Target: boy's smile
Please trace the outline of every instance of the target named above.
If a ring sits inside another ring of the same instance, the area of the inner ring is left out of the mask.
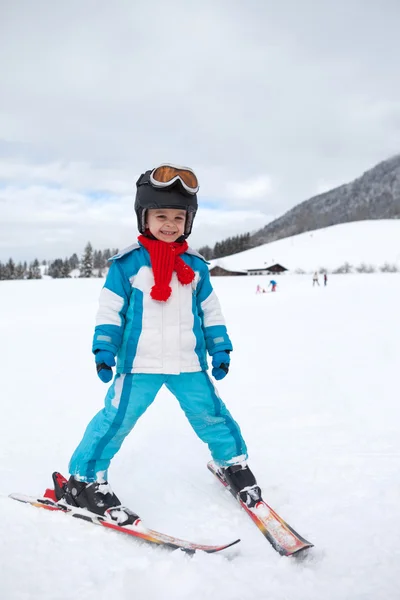
[[[170,242],[174,242],[184,234],[186,215],[186,211],[182,209],[177,209],[170,208],[166,209],[148,209],[146,216],[147,218],[146,225],[152,235],[160,241]]]

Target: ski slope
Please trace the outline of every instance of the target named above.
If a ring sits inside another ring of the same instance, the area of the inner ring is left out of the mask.
[[[346,262],[350,263],[353,267],[357,267],[363,263],[371,265],[377,270],[386,263],[395,264],[400,270],[400,220],[375,220],[355,222],[337,225],[289,237],[267,244],[224,258],[211,261],[211,267],[217,264],[229,270],[260,269],[279,263],[294,273],[298,269],[310,272],[317,270],[325,269],[330,272],[335,270]]]
[[[90,524],[14,502],[6,497],[10,492],[41,493],[51,482],[52,470],[67,471],[67,463],[89,420],[101,407],[107,387],[97,378],[90,349],[101,279],[82,279],[0,282],[0,356],[2,391],[0,398],[0,591],[1,600],[181,600],[242,600],[247,597],[274,600],[399,600],[400,527],[399,510],[400,408],[399,398],[400,322],[398,315],[400,274],[330,276],[327,287],[313,288],[309,275],[279,277],[277,293],[255,295],[257,282],[266,287],[269,277],[214,278],[234,345],[230,374],[217,385],[221,395],[240,424],[250,451],[250,463],[269,503],[300,533],[316,545],[308,559],[301,563],[277,555],[231,497],[207,471],[208,449],[195,436],[173,397],[163,390],[123,445],[110,470],[110,483],[123,502],[137,511],[151,527],[193,541],[215,544],[241,537],[243,542],[222,554],[188,556],[150,547]]]

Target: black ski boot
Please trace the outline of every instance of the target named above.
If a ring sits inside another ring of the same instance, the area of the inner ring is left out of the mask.
[[[122,505],[119,499],[112,491],[108,482],[100,483],[96,482],[88,483],[80,481],[71,476],[69,480],[61,486],[54,473],[53,478],[55,485],[55,491],[57,499],[69,505],[85,509],[91,512],[109,519],[122,526],[133,524],[139,518],[137,514]]]
[[[235,465],[225,468],[220,468],[225,480],[231,488],[249,508],[253,507],[260,501],[262,501],[261,490],[257,483],[255,478],[250,468],[246,465],[238,464],[240,465]]]

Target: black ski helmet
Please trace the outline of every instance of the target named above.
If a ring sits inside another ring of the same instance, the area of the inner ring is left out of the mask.
[[[179,179],[173,182],[169,185],[161,188],[155,187],[151,182],[151,175],[156,169],[150,169],[140,176],[136,183],[137,190],[134,206],[137,218],[138,229],[141,234],[145,233],[146,209],[166,208],[183,209],[187,213],[186,217],[184,234],[183,238],[185,239],[190,235],[194,219],[198,206],[196,193],[189,193],[184,187]]]

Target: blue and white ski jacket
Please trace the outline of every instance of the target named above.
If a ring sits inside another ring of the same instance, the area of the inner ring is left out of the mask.
[[[112,263],[100,296],[92,351],[107,350],[117,356],[117,373],[152,373],[175,374],[207,370],[206,350],[211,356],[219,351],[232,350],[232,345],[228,335],[218,299],[212,287],[207,264],[201,255],[190,249],[180,256],[195,271],[195,277],[191,285],[181,285],[174,271],[170,284],[173,293],[166,302],[154,301],[150,295],[154,280],[149,253],[142,245],[135,244],[110,259]]]

